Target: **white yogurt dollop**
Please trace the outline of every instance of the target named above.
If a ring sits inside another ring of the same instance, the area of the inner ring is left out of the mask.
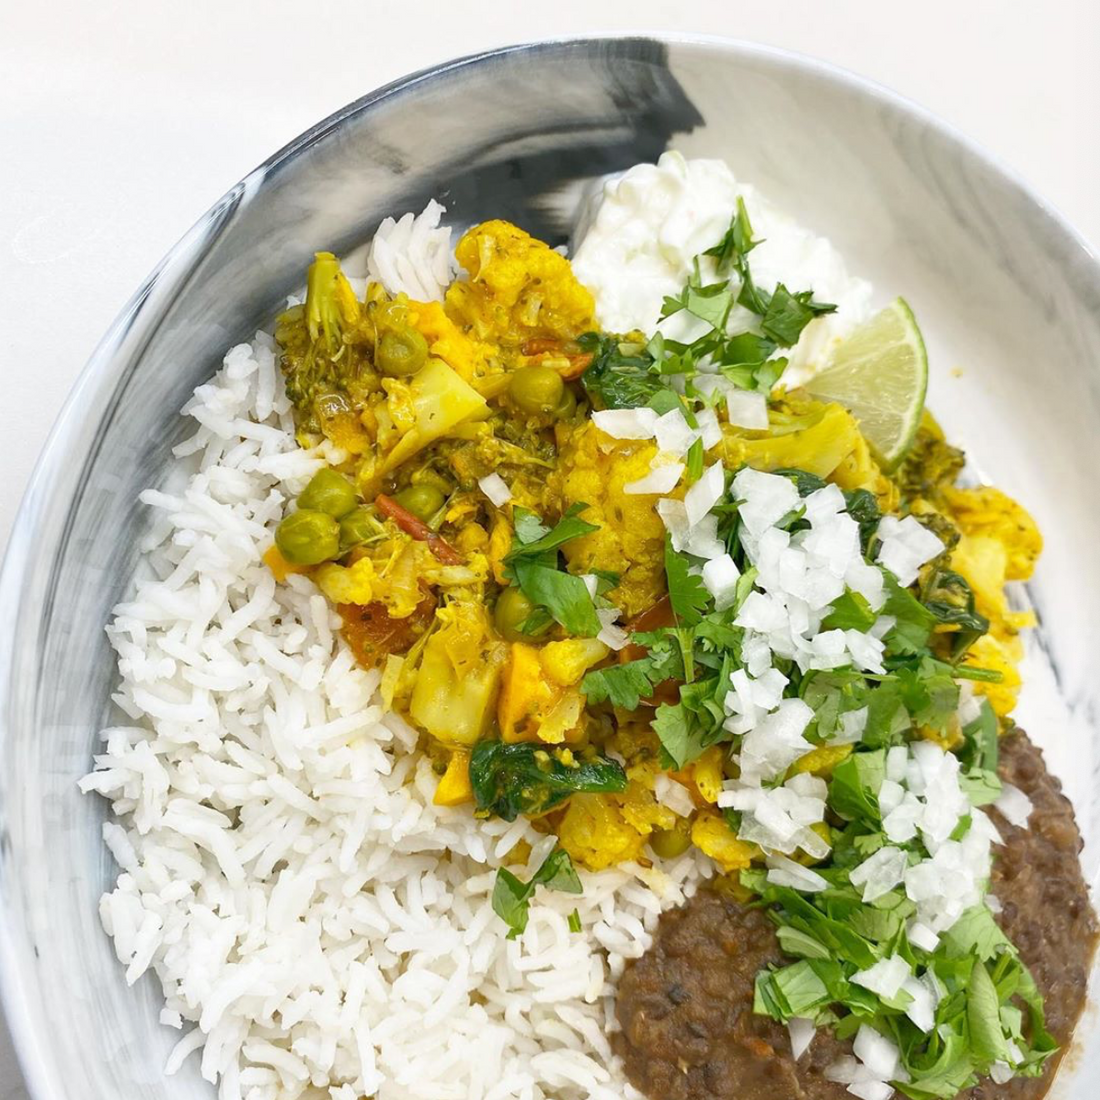
[[[660,324],[660,309],[665,296],[678,295],[692,271],[694,258],[718,242],[730,224],[739,195],[744,198],[759,246],[751,253],[750,262],[757,285],[771,292],[780,280],[792,291],[812,289],[817,300],[837,304],[837,313],[820,318],[806,327],[796,348],[787,353],[791,361],[783,381],[790,386],[805,380],[826,361],[835,342],[870,315],[871,284],[849,275],[842,257],[829,241],[797,225],[748,186],[739,183],[723,160],[688,159],[672,150],[662,155],[657,164],[641,164],[606,182],[572,260],[575,274],[594,295],[598,321],[608,331],[625,332],[637,329],[648,334],[660,329],[680,340],[694,337],[678,328],[685,322],[682,315]],[[755,319],[748,311],[736,307],[728,320],[731,333],[751,328]],[[714,262],[705,256],[700,264],[704,281],[715,279]]]
[[[677,152],[666,152],[656,164],[641,164],[605,183],[596,214],[573,258],[573,271],[595,296],[599,322],[608,331],[625,332],[636,329],[649,333],[656,329],[664,296],[678,294],[691,272],[693,258],[717,242],[728,228],[737,198],[737,185],[726,163],[716,160],[687,160]]]

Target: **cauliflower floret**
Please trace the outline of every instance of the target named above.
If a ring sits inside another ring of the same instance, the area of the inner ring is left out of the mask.
[[[509,222],[494,219],[470,229],[456,246],[456,258],[470,276],[451,285],[446,295],[446,313],[458,325],[478,338],[518,348],[527,338],[544,334],[567,340],[596,327],[592,294],[575,279],[569,260]]]
[[[629,618],[652,606],[664,593],[664,525],[655,510],[652,496],[625,494],[623,485],[646,476],[657,449],[652,445],[615,441],[603,434],[589,421],[570,433],[560,450],[560,462],[555,481],[566,505],[583,501],[590,506],[581,517],[599,526],[599,530],[566,544],[562,549],[574,574],[604,569],[620,575],[620,585],[608,596]]]
[[[559,838],[563,847],[575,861],[592,870],[601,870],[621,862],[637,859],[641,855],[645,837],[628,823],[616,805],[605,796],[590,794],[577,794],[571,799],[559,829]]]
[[[724,873],[749,868],[753,854],[757,851],[754,846],[737,838],[723,817],[718,813],[711,811],[703,811],[693,822],[691,835],[693,844],[717,863]]]
[[[579,682],[585,673],[608,655],[609,649],[605,644],[594,638],[573,638],[549,643],[541,649],[540,660],[543,669],[549,678],[562,687],[567,687]]]
[[[1005,576],[1007,580],[1026,580],[1031,576],[1043,545],[1042,537],[1033,518],[1021,505],[995,487],[986,486],[975,488],[948,488],[944,494],[945,500],[952,513],[956,523],[965,535],[988,536],[1002,543],[1006,551]]]
[[[409,321],[428,341],[431,355],[443,360],[465,381],[469,382],[486,372],[485,364],[492,354],[491,349],[465,334],[447,315],[439,302],[422,303],[409,302]]]

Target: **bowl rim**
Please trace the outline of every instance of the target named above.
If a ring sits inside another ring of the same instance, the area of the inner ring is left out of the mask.
[[[481,65],[493,65],[519,53],[535,56],[616,44],[650,43],[763,62],[782,71],[799,70],[882,103],[934,131],[958,151],[998,176],[1024,205],[1031,208],[1050,240],[1057,260],[1100,289],[1100,251],[1014,167],[953,124],[887,85],[811,55],[743,39],[713,35],[638,30],[578,36],[553,36],[486,49],[430,65],[389,82],[344,105],[284,144],[220,197],[166,253],[118,313],[83,365],[46,439],[15,515],[0,571],[0,606],[16,609],[21,605],[25,576],[44,556],[33,535],[43,513],[69,507],[80,492],[63,498],[50,494],[64,466],[70,465],[67,450],[95,395],[105,395],[125,373],[127,357],[139,362],[145,344],[158,327],[166,304],[187,284],[210,245],[237,209],[248,203],[289,162],[355,116],[446,75]],[[29,1096],[35,1100],[57,1099],[47,1059],[36,1056],[43,1041],[24,1009],[31,997],[25,955],[17,948],[8,914],[0,904],[0,1006]],[[0,632],[0,751],[9,737],[7,712],[13,678],[12,631]],[[0,876],[0,899],[9,892]]]

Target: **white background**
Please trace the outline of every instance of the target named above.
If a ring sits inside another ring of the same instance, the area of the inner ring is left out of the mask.
[[[446,58],[538,37],[635,29],[735,36],[816,55],[890,86],[945,117],[1017,170],[1092,242],[1100,242],[1100,9],[1095,0],[1049,0],[1040,7],[1022,0],[790,0],[688,0],[505,0],[446,3],[406,0],[56,0],[50,5],[0,0],[0,456],[0,547],[5,543],[27,479],[64,396],[101,335],[149,270],[206,208],[255,165],[312,123],[382,83]],[[0,1100],[24,1097],[21,1080],[0,1031]]]

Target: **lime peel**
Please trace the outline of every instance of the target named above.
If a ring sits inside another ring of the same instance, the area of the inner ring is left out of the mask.
[[[856,329],[837,346],[828,364],[804,385],[805,391],[820,400],[837,402],[847,408],[858,421],[862,432],[879,464],[888,471],[896,467],[908,449],[920,424],[927,389],[928,369],[925,345],[911,307],[900,297]]]

